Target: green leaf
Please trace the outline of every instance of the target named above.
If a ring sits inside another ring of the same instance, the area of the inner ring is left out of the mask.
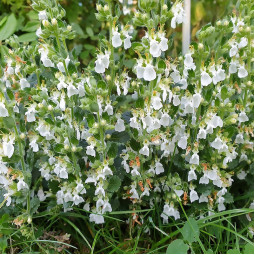
[[[187,221],[181,230],[180,230],[183,236],[184,240],[188,241],[190,243],[197,241],[197,239],[196,239],[199,235],[199,228],[197,223],[195,219],[191,218],[189,218],[189,221]]]
[[[240,254],[240,253],[239,249],[235,248],[236,249],[231,249],[227,251],[227,254]]]
[[[224,101],[227,97],[228,99],[228,90],[226,86],[223,86],[221,89],[221,97]]]
[[[94,33],[91,27],[86,27],[86,31],[89,36],[92,37],[94,36]]]
[[[108,150],[107,155],[112,158],[116,158],[116,157],[118,150],[118,145],[115,143],[111,143],[111,144]]]
[[[206,254],[214,254],[213,250],[212,249],[208,249],[206,252]]]
[[[40,201],[38,197],[34,197],[34,199],[33,197],[30,203],[30,213],[33,214],[36,212],[40,205]]]
[[[108,186],[108,188],[107,188],[109,192],[114,192],[118,191],[119,187],[120,189],[121,183],[121,179],[117,176],[112,176],[109,181]]]
[[[125,132],[113,132],[111,136],[110,140],[118,143],[125,143],[129,141],[130,137],[128,133],[124,131]]]
[[[12,117],[6,117],[2,119],[4,120],[3,121],[5,125],[5,127],[10,128],[10,129],[14,127],[15,125],[15,123]]]
[[[0,237],[0,251],[2,251],[2,253],[5,253],[5,249],[6,249],[8,244],[7,243],[7,238],[5,237]]]
[[[11,14],[7,19],[3,26],[0,29],[0,41],[2,41],[8,38],[15,32],[17,24],[17,22],[16,18],[14,14]]]
[[[29,42],[33,41],[37,39],[37,37],[35,33],[36,32],[32,32],[30,33],[26,33],[18,37],[19,42]]]
[[[254,245],[252,245],[248,243],[248,245],[247,243],[244,247],[243,254],[254,254]]]
[[[90,104],[90,110],[93,112],[98,112],[99,111],[99,107],[97,103],[95,102],[94,102]]]
[[[166,67],[165,61],[164,61],[161,59],[158,63],[158,68],[161,69],[165,69]]]
[[[189,248],[189,246],[182,241],[184,240],[178,239],[170,243],[167,249],[166,254],[187,254],[187,252]]]

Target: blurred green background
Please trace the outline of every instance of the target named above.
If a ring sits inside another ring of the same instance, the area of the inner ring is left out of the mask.
[[[97,44],[98,46],[99,34],[105,35],[107,32],[107,23],[102,23],[96,20],[95,16],[97,0],[59,0],[60,4],[65,8],[67,22],[71,24],[77,35],[75,40],[68,42],[68,48],[75,48],[77,54],[79,55],[82,66],[86,66],[95,55]],[[14,33],[19,36],[20,42],[33,42],[36,38],[35,31],[39,26],[39,22],[37,19],[37,15],[30,6],[32,0],[0,0],[0,42],[8,38]],[[191,0],[192,4],[191,22],[192,24],[192,40],[196,40],[195,35],[198,30],[204,25],[210,22],[214,23],[218,19],[222,18],[225,15],[230,15],[237,0]],[[174,40],[172,54],[174,58],[181,49],[181,26],[179,26]],[[129,18],[123,16],[122,19],[124,21]],[[168,34],[171,33],[170,28],[169,29]]]

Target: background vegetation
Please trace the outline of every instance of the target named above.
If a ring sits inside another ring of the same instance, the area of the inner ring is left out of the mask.
[[[37,214],[32,227],[23,225],[19,227],[18,219],[13,223],[12,213],[0,211],[0,253],[153,253],[184,253],[188,251],[194,253],[226,253],[231,254],[240,253],[244,254],[253,253],[253,244],[250,240],[253,230],[253,221],[248,221],[252,217],[252,209],[235,209],[239,208],[248,208],[253,201],[253,192],[244,187],[240,180],[240,185],[235,185],[236,189],[231,192],[240,195],[235,197],[235,203],[231,204],[230,210],[218,213],[207,217],[212,220],[206,223],[204,219],[185,218],[187,220],[177,224],[173,222],[166,225],[161,224],[160,216],[156,204],[154,209],[148,210],[142,227],[127,225],[122,218],[123,214],[132,216],[132,211],[120,211],[111,213],[104,227],[90,223],[88,217],[81,209],[77,208],[72,212],[51,211]],[[80,57],[81,65],[86,66],[94,58],[99,37],[106,34],[108,24],[97,21],[95,17],[95,7],[97,0],[61,0],[61,4],[65,8],[67,21],[71,24],[77,35],[74,41],[68,43],[69,49],[73,48]],[[0,0],[0,43],[15,33],[21,42],[33,43],[36,38],[35,32],[39,25],[36,13],[31,9],[29,0]],[[213,23],[218,19],[231,13],[236,2],[231,0],[192,0],[192,40],[196,40],[195,34],[201,27],[209,22]],[[181,33],[179,33],[173,43],[172,57],[176,56],[181,47]],[[184,206],[183,213],[190,210],[189,206]],[[153,241],[148,238],[148,231],[150,231]],[[8,29],[6,32],[6,24],[8,24]],[[36,205],[32,210],[37,210]],[[0,52],[2,58],[4,53]]]

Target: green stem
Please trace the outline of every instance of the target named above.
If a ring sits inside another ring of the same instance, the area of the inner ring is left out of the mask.
[[[112,88],[114,87],[115,75],[115,70],[114,53],[114,49],[112,43],[113,31],[112,33],[113,24],[113,20],[112,5],[110,0],[108,3],[109,4],[110,16],[110,29],[109,27],[110,39],[109,41],[110,45],[110,50],[111,54],[110,57],[110,66],[111,80],[109,88],[109,97],[111,94]]]

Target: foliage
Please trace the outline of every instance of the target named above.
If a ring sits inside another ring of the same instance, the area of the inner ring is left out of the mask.
[[[240,11],[230,16],[225,15],[213,25],[210,23],[195,31],[196,41],[191,44],[189,52],[183,56],[180,52],[180,47],[175,47],[174,35],[185,18],[182,3],[178,1],[139,0],[137,5],[131,1],[98,0],[94,22],[93,0],[84,5],[78,1],[62,1],[62,5],[56,0],[32,0],[32,10],[26,11],[21,7],[26,1],[16,1],[17,10],[22,9],[26,17],[4,12],[0,24],[1,55],[0,84],[0,209],[0,248],[2,252],[18,253],[66,253],[78,251],[82,253],[179,253],[250,253],[254,248],[252,240],[253,234],[253,106],[253,13],[254,5],[252,1],[238,1],[235,8]],[[211,2],[201,2],[198,6],[209,6]],[[7,6],[12,5],[14,1],[6,1]],[[153,241],[148,241],[148,234]]]

